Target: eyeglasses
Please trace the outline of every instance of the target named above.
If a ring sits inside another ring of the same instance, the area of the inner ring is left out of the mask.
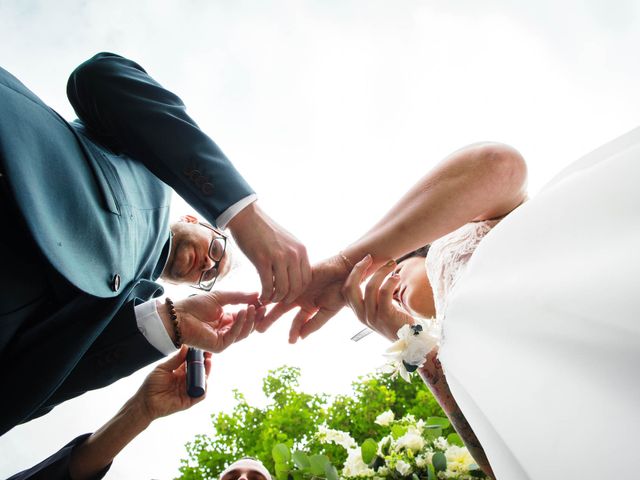
[[[197,285],[192,285],[196,288],[206,291],[210,291],[213,287],[219,275],[219,266],[225,254],[227,241],[227,236],[216,228],[206,223],[199,222],[200,225],[212,231],[213,233],[208,252],[208,256],[214,262],[211,268],[201,273],[201,275]]]

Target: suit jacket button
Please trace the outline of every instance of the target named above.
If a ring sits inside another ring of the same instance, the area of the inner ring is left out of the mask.
[[[213,192],[213,185],[214,184],[206,182],[208,183],[203,184],[201,188],[202,193],[205,195],[211,195]]]
[[[115,292],[117,292],[119,290],[121,281],[119,274],[115,274],[112,280],[111,285],[111,289]]]

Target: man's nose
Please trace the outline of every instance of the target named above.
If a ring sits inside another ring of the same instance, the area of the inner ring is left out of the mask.
[[[215,261],[209,257],[208,253],[207,255],[205,255],[203,263],[201,267],[201,271],[207,271],[211,269],[214,265]]]

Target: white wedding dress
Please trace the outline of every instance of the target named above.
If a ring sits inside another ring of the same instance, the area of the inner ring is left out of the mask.
[[[640,478],[640,468],[635,456],[640,434],[640,128],[617,139],[571,165],[534,197],[501,221],[477,245],[477,249],[446,292],[433,292],[444,299],[439,311],[443,332],[440,356],[451,390],[485,449],[498,480],[542,480]],[[431,277],[437,275],[435,265],[427,266]]]

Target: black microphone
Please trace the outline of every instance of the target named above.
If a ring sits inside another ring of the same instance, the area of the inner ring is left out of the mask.
[[[189,396],[193,398],[201,397],[205,393],[206,381],[204,361],[204,354],[202,350],[191,347],[188,350],[186,361],[186,389]]]

